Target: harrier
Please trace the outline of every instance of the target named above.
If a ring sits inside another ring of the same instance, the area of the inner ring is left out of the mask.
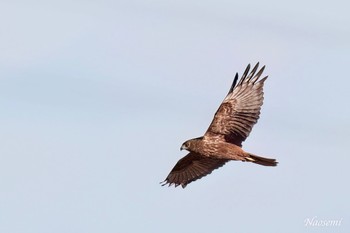
[[[263,103],[263,85],[268,76],[259,79],[265,69],[265,65],[257,72],[260,63],[257,63],[250,73],[250,63],[247,67],[238,83],[238,73],[236,73],[233,83],[227,95],[221,104],[204,136],[188,140],[182,144],[180,150],[184,149],[190,151],[187,155],[178,161],[167,177],[162,183],[171,185],[174,184],[176,187],[180,185],[184,188],[190,183],[209,174],[214,170],[219,168],[229,161],[236,160],[246,162],[250,162],[265,166],[276,166],[278,162],[274,159],[261,157],[244,151],[242,148],[242,143],[249,135],[254,125],[257,121],[259,117],[261,107]]]

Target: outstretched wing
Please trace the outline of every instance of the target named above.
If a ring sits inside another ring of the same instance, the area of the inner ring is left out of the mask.
[[[259,64],[258,62],[249,74],[250,67],[250,63],[236,86],[238,78],[238,74],[236,74],[232,85],[228,93],[216,113],[213,120],[204,136],[205,137],[211,137],[218,138],[242,147],[242,142],[248,137],[252,129],[252,128],[259,118],[261,107],[263,103],[263,85],[268,76],[265,77],[259,80],[260,77],[264,70],[265,66],[263,66],[256,74]]]
[[[163,182],[164,182],[163,186],[167,184],[171,185],[174,184],[176,188],[179,184],[185,189],[186,185],[211,173],[214,170],[224,165],[228,160],[209,158],[210,157],[205,157],[193,152],[191,152],[178,161],[167,177]]]

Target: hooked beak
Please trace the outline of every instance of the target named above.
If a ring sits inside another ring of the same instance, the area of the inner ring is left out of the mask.
[[[181,152],[182,150],[187,149],[183,144],[180,149]]]

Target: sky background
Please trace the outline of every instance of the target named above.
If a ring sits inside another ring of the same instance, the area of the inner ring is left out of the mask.
[[[349,5],[346,1],[138,1],[12,1],[1,0],[0,8],[0,232],[9,233],[177,232],[350,232],[349,170],[350,97],[349,84],[350,26]],[[260,119],[242,148],[247,151],[263,156],[276,158],[280,164],[274,168],[233,161],[208,176],[188,185],[186,189],[160,186],[159,182],[163,181],[177,161],[187,153],[178,151],[184,140],[203,135],[230,86],[235,73],[242,74],[248,63],[254,64],[259,61],[266,66],[265,99]],[[305,219],[314,217],[319,220],[343,220],[340,227],[305,227]]]

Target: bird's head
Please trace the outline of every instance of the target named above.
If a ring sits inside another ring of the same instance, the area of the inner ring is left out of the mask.
[[[191,139],[184,142],[181,147],[180,150],[184,150],[184,149],[189,151],[193,151],[190,149],[195,149],[198,144],[203,138],[204,137],[200,137],[192,139]]]
[[[182,144],[182,145],[180,149],[181,150],[188,150],[190,146],[190,140],[186,141]]]

